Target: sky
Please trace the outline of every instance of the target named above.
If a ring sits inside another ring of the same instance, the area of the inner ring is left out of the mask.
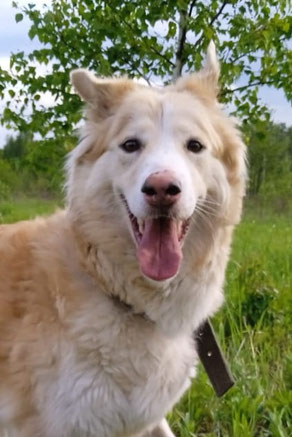
[[[28,54],[40,44],[35,40],[31,41],[27,35],[29,27],[29,21],[25,19],[17,24],[15,21],[16,10],[12,6],[12,0],[0,0],[0,66],[5,69],[9,69],[9,58],[11,53],[19,51],[24,51]],[[269,106],[272,112],[272,117],[275,122],[282,122],[288,125],[292,125],[292,108],[290,103],[286,99],[283,92],[266,86],[261,88],[260,95],[261,99]],[[30,2],[36,4],[39,8],[45,3],[50,4],[52,0],[17,0],[18,5],[25,5]],[[0,125],[0,149],[5,143],[6,136],[12,133]],[[0,115],[4,107],[3,102],[0,101]],[[45,103],[45,96],[42,103]]]

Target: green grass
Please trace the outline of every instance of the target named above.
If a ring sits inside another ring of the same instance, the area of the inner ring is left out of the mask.
[[[292,435],[292,279],[292,224],[290,219],[267,214],[261,219],[249,212],[236,230],[232,254],[228,269],[225,289],[226,295],[225,306],[215,318],[213,322],[236,380],[235,386],[221,399],[217,398],[201,366],[198,377],[194,382],[192,388],[170,416],[173,430],[180,436],[194,436],[223,437],[227,436],[242,437],[288,437]]]
[[[12,223],[17,221],[31,219],[38,215],[47,215],[53,213],[56,209],[62,205],[62,202],[50,199],[26,198],[22,198],[11,201],[6,200],[4,201],[0,201],[0,223]]]
[[[268,211],[260,214],[249,209],[236,231],[231,259],[228,269],[226,283],[226,302],[224,307],[215,318],[213,323],[236,380],[235,386],[221,399],[217,398],[204,371],[201,366],[192,387],[168,417],[176,436],[217,437],[287,437],[292,436],[292,222],[289,216],[277,216]],[[9,222],[53,212],[57,206],[54,201],[26,200],[11,203],[7,202],[0,203],[0,222]]]

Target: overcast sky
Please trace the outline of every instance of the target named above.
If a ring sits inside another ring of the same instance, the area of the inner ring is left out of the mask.
[[[29,28],[29,24],[28,20],[24,20],[20,23],[16,23],[14,18],[16,11],[12,6],[12,0],[0,0],[0,66],[5,69],[9,69],[9,57],[12,52],[21,51],[28,53],[38,46],[37,40],[32,41],[28,38],[27,33]],[[292,125],[292,108],[290,103],[288,103],[282,91],[276,90],[272,88],[262,87],[260,94],[262,100],[268,104],[272,111],[273,120],[277,122],[283,122],[288,125]],[[50,4],[52,0],[18,0],[18,4],[23,5],[30,2],[36,4],[40,7],[45,3]],[[4,128],[0,126],[0,148],[5,143],[5,139],[9,132]],[[0,101],[0,111],[3,111],[3,102]]]

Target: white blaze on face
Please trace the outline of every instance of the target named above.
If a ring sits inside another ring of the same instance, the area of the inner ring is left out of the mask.
[[[156,117],[151,119],[141,111],[138,118],[139,128],[135,127],[135,117],[131,117],[131,123],[128,127],[131,136],[141,139],[143,150],[135,157],[130,157],[129,170],[121,180],[120,185],[130,210],[140,224],[143,222],[141,238],[136,238],[138,246],[137,253],[142,272],[147,276],[157,280],[167,279],[174,276],[178,272],[182,256],[181,246],[191,217],[195,209],[198,197],[206,195],[206,187],[197,169],[191,152],[187,150],[186,144],[189,139],[203,134],[190,117],[190,109],[184,106],[194,103],[194,99],[184,97],[180,100],[176,92],[169,95],[156,95]],[[170,209],[171,218],[153,218],[152,209],[141,190],[146,181],[152,174],[167,172],[173,175],[181,190],[179,198]]]
[[[189,138],[202,136],[199,128],[191,121],[188,108],[183,108],[185,101],[189,105],[194,102],[193,99],[179,99],[180,96],[162,95],[157,103],[160,108],[158,117],[150,123],[145,123],[147,129],[143,130],[143,122],[139,127],[139,132],[137,136],[141,136],[145,144],[145,148],[141,156],[133,167],[133,172],[135,183],[134,185],[124,187],[125,195],[131,211],[137,218],[145,218],[148,214],[148,206],[146,203],[141,189],[144,183],[151,174],[166,171],[171,172],[179,183],[182,189],[180,199],[175,208],[176,215],[180,218],[185,219],[189,218],[194,211],[198,197],[205,194],[205,187],[199,172],[197,170],[190,152],[186,148],[186,143]]]

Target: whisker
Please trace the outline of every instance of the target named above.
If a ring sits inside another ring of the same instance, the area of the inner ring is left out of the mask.
[[[214,217],[214,218],[218,217],[218,215],[215,211],[211,211],[204,208],[197,207],[197,211],[198,211],[204,215],[206,217]]]
[[[199,211],[207,216],[218,217],[218,213],[217,209],[208,207],[209,206],[197,204],[196,206],[196,210]]]
[[[221,203],[211,198],[204,198],[206,199],[199,198],[199,201],[205,203],[212,204],[218,206],[222,205],[221,204]]]

